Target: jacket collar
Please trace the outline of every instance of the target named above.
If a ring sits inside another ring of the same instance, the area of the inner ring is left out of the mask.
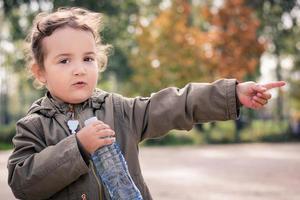
[[[99,109],[105,101],[106,97],[110,94],[104,91],[99,89],[95,89],[95,90],[90,98],[83,102],[79,104],[76,104],[72,105],[56,99],[52,97],[49,91],[45,94],[45,96],[41,98],[34,102],[28,112],[28,114],[37,113],[39,113],[48,117],[53,117],[55,114],[60,113],[66,114],[69,110],[70,112],[70,107],[73,106],[80,110],[85,108],[87,107],[91,107],[95,109]]]

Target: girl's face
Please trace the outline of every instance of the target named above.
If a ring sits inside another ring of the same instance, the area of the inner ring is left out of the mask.
[[[80,103],[88,99],[92,95],[93,91],[96,86],[98,77],[98,68],[96,56],[96,45],[95,40],[91,32],[69,27],[64,27],[54,31],[50,36],[43,39],[42,43],[45,54],[44,57],[44,70],[39,69],[36,75],[38,80],[45,84],[51,95],[58,99],[68,103],[75,104]]]

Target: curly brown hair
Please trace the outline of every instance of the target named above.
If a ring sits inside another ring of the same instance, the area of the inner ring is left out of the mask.
[[[56,12],[50,13],[43,12],[38,14],[35,18],[30,32],[27,37],[26,42],[27,40],[27,58],[28,68],[31,73],[33,64],[37,64],[41,69],[44,69],[44,64],[45,48],[43,48],[42,41],[45,37],[49,36],[56,30],[60,28],[69,27],[82,30],[91,32],[94,36],[97,47],[98,52],[97,57],[98,65],[101,71],[105,70],[108,60],[108,55],[111,49],[111,45],[107,45],[102,44],[101,39],[100,32],[103,27],[103,17],[101,13],[93,12],[82,8],[73,7],[69,8],[58,8]],[[38,81],[35,79],[35,84],[39,85]]]

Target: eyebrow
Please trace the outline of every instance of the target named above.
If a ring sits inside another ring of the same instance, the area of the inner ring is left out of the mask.
[[[92,51],[90,52],[83,53],[85,54],[83,55],[87,55],[91,54],[96,55],[96,53]]]
[[[56,59],[60,57],[67,57],[72,55],[68,53],[61,53],[63,54],[59,54],[54,57]]]
[[[54,57],[56,59],[60,57],[68,57],[72,55],[73,54],[67,53],[61,53],[63,54],[59,54]],[[85,52],[84,55],[92,55],[90,54],[96,55],[96,53],[92,51],[88,52]]]

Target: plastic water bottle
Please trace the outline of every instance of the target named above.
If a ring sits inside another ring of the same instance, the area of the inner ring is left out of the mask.
[[[115,141],[113,144],[102,147],[95,151],[92,156],[92,160],[95,166],[98,177],[99,177],[104,185],[107,189],[112,200],[143,200],[142,196],[139,190],[136,186],[131,177],[128,170],[127,164],[117,143]],[[97,120],[96,116],[85,121],[85,127],[92,122]]]

